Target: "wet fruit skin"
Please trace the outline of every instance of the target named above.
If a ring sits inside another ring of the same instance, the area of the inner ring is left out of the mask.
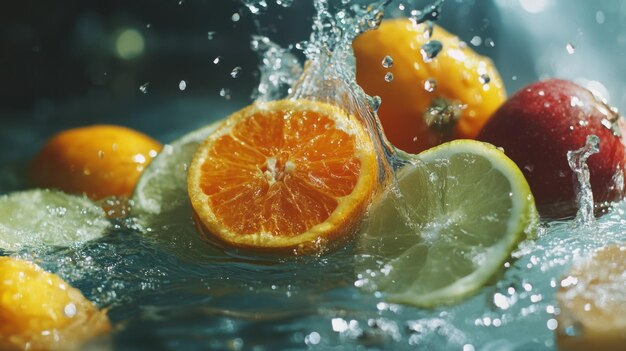
[[[44,270],[35,264],[19,259],[8,257],[0,257],[0,350],[72,350],[85,341],[95,336],[107,333],[111,327],[106,312],[101,311],[82,295],[80,291],[74,288],[57,276]]]
[[[52,137],[44,146],[32,162],[29,172],[31,181],[35,186],[47,188],[56,188],[71,193],[85,194],[93,200],[97,200],[112,196],[129,196],[133,189],[142,171],[158,153],[162,147],[160,143],[144,134],[125,127],[110,125],[96,125],[67,130],[59,133]]]
[[[491,60],[476,53],[457,37],[435,24],[430,40],[443,44],[441,52],[430,61],[422,55],[422,46],[428,42],[425,24],[415,25],[405,18],[383,21],[379,28],[362,34],[353,43],[356,60],[356,80],[367,94],[383,98],[378,113],[386,135],[390,142],[400,149],[412,153],[417,153],[451,139],[474,138],[491,115],[506,99],[506,92],[499,74]],[[387,55],[392,58],[394,63],[389,67],[384,67],[383,61]],[[443,107],[447,107],[446,112],[438,114],[428,113]],[[384,79],[387,73],[393,74],[393,80],[388,82]]]
[[[619,200],[624,197],[623,180],[621,186],[618,178],[624,176],[625,154],[625,143],[621,133],[624,124],[617,113],[586,89],[570,81],[554,79],[534,83],[519,91],[500,107],[479,134],[478,139],[503,148],[505,152],[522,170],[530,185],[541,216],[548,218],[561,218],[573,216],[577,210],[574,175],[568,164],[567,151],[579,149],[585,145],[587,136],[592,134],[598,136],[600,141],[600,152],[589,157],[587,161],[590,172],[590,180],[596,205],[609,201]]]

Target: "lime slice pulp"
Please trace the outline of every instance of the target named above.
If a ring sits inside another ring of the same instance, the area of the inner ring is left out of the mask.
[[[180,253],[185,256],[197,249],[198,253],[202,254],[204,244],[200,241],[192,216],[192,211],[189,198],[187,194],[187,169],[199,145],[212,133],[216,130],[221,122],[217,122],[196,130],[165,146],[162,151],[151,163],[142,174],[136,185],[131,201],[132,206],[130,214],[136,228],[144,233],[151,233],[158,243]]]
[[[0,249],[11,250],[17,250],[23,247],[56,246],[71,246],[104,236],[111,225],[106,218],[105,213],[101,208],[86,197],[71,195],[55,190],[47,190],[35,189],[26,191],[16,192],[0,196]]]
[[[408,156],[414,161],[397,172],[397,182],[373,205],[365,222],[360,240],[361,264],[358,285],[384,293],[388,301],[425,307],[454,302],[472,293],[487,283],[509,257],[518,242],[536,231],[538,218],[530,188],[518,167],[500,151],[490,144],[467,140],[457,140],[428,150],[416,156]]]

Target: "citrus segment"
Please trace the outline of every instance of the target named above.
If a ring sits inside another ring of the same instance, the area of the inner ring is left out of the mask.
[[[111,196],[129,196],[133,189],[141,173],[151,160],[161,149],[160,143],[144,134],[125,127],[110,125],[96,125],[86,127],[76,128],[64,131],[52,137],[44,146],[33,161],[30,168],[30,179],[36,186],[46,188],[56,188],[71,193],[85,194],[95,200]]]
[[[6,195],[0,196],[0,249],[11,250],[17,250],[23,247],[35,247],[44,245],[57,246],[71,246],[101,237],[105,234],[111,225],[101,207],[84,197],[66,194],[59,191],[34,189],[26,191],[10,193]]]
[[[626,243],[607,246],[599,250],[589,257],[575,261],[571,270],[561,281],[561,287],[556,296],[561,311],[557,316],[558,323],[557,340],[560,350],[623,350],[626,340],[626,293],[624,289],[626,285]]]
[[[502,265],[518,242],[535,230],[538,221],[533,199],[527,183],[518,168],[500,151],[488,144],[466,140],[460,140],[440,145],[413,157],[412,162],[397,173],[397,185],[382,195],[381,199],[370,209],[359,244],[362,255],[362,271],[358,285],[384,292],[390,301],[428,307],[443,303],[453,302],[471,293],[485,284]]]
[[[360,122],[339,108],[323,103],[304,100],[283,100],[252,105],[230,116],[222,126],[206,140],[194,157],[189,172],[188,188],[192,205],[202,229],[221,240],[235,246],[255,249],[308,251],[321,249],[327,241],[348,235],[359,221],[375,188],[378,173],[376,156],[372,140]]]
[[[100,311],[76,289],[54,274],[46,272],[33,263],[9,257],[0,257],[0,349],[5,350],[63,350],[74,349],[88,339],[108,332],[111,327],[106,312]]]

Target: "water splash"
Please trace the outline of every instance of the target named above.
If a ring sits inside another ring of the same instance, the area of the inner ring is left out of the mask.
[[[576,218],[576,222],[583,227],[589,227],[594,221],[594,204],[593,195],[590,183],[590,174],[588,166],[586,162],[590,156],[600,151],[599,138],[595,135],[588,135],[585,146],[577,150],[572,151],[568,151],[567,156],[568,163],[576,178],[574,181],[575,191],[577,195],[577,200],[579,208]]]

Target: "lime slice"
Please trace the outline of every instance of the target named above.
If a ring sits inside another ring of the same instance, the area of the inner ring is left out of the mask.
[[[490,144],[467,140],[457,140],[428,150],[416,156],[408,156],[412,162],[398,172],[396,185],[392,187],[373,205],[365,222],[359,244],[361,269],[356,285],[384,293],[388,301],[425,307],[454,302],[482,287],[503,265],[518,242],[537,231],[538,217],[530,188],[518,167],[500,151]]]
[[[136,186],[131,200],[132,208],[130,214],[136,228],[142,232],[153,236],[157,242],[185,255],[190,254],[189,250],[196,250],[200,246],[205,246],[199,238],[194,222],[190,201],[187,194],[187,169],[199,145],[220,125],[219,121],[192,132],[163,147],[161,152],[144,171]]]
[[[111,224],[106,218],[103,210],[87,198],[67,194],[59,191],[34,189],[0,196],[0,248],[6,250],[17,250],[23,247],[54,246],[71,246],[101,237],[106,233]]]

